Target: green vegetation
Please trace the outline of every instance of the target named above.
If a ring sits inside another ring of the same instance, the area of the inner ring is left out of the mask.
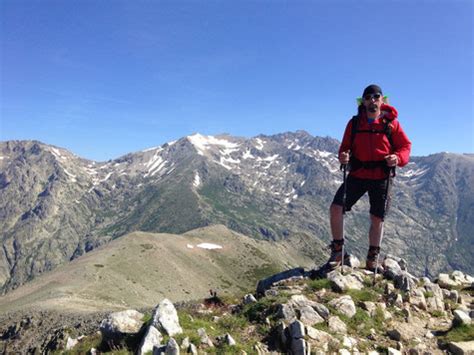
[[[183,328],[183,333],[175,337],[178,343],[182,342],[184,338],[188,337],[190,341],[195,344],[200,344],[200,339],[197,331],[201,328],[205,329],[208,336],[213,337],[222,336],[227,333],[231,334],[237,343],[237,345],[232,347],[222,344],[216,344],[216,354],[238,353],[242,350],[251,352],[254,345],[260,340],[261,336],[247,331],[249,324],[248,320],[241,314],[232,315],[228,314],[224,314],[225,309],[216,308],[210,313],[200,313],[193,309],[190,308],[177,311],[181,327]],[[212,318],[216,316],[220,318],[216,321]]]
[[[377,306],[375,313],[373,317],[367,314],[367,312],[358,307],[356,309],[356,314],[351,318],[341,314],[336,311],[334,312],[345,322],[348,327],[348,330],[350,334],[367,337],[372,333],[370,331],[372,328],[379,332],[385,329],[385,321],[383,309]]]
[[[430,291],[426,291],[425,290],[424,295],[425,298],[434,297],[434,293]]]
[[[437,310],[433,310],[432,312],[431,310],[431,315],[438,318],[443,317],[444,317],[445,313],[442,311]]]
[[[379,297],[377,293],[374,290],[365,288],[361,290],[349,290],[345,293],[349,295],[350,295],[354,302],[375,302],[377,301]]]
[[[309,282],[308,283],[308,287],[313,291],[317,291],[323,289],[328,289],[330,290],[332,286],[330,281],[327,279],[318,279],[316,280],[312,280]]]
[[[440,338],[443,341],[447,343],[451,342],[455,342],[470,341],[474,339],[474,325],[466,325],[462,325],[456,326],[452,328],[444,335]]]

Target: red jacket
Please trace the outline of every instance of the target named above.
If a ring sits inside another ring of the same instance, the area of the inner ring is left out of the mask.
[[[339,151],[339,153],[350,150],[352,155],[359,160],[363,162],[372,161],[383,161],[385,157],[390,154],[396,154],[398,158],[398,166],[402,167],[408,163],[411,149],[411,143],[406,135],[397,119],[398,113],[395,108],[384,103],[381,108],[382,113],[381,117],[376,119],[372,124],[369,124],[364,109],[359,115],[359,119],[358,130],[369,130],[374,129],[378,131],[384,131],[384,126],[383,119],[387,119],[390,123],[392,127],[392,132],[393,150],[386,133],[378,133],[358,132],[355,136],[352,147],[351,146],[352,120],[347,124]],[[365,179],[382,179],[387,177],[387,174],[382,167],[378,167],[371,169],[362,168],[349,172],[352,176]]]

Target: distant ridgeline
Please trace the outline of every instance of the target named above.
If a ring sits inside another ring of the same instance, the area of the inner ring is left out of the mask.
[[[0,143],[0,228],[3,248],[0,259],[0,283],[5,291],[17,287],[39,275],[133,231],[155,232],[180,234],[200,227],[221,224],[243,235],[276,243],[288,240],[301,257],[322,260],[327,256],[325,246],[329,240],[328,207],[342,178],[337,157],[339,142],[331,138],[314,137],[303,131],[247,139],[229,136],[204,136],[197,134],[147,150],[129,154],[107,162],[94,162],[79,157],[64,149],[33,141],[9,141]],[[441,271],[460,270],[474,274],[473,237],[474,219],[474,156],[441,153],[423,157],[414,157],[409,165],[397,171],[393,193],[393,205],[386,222],[383,251],[406,258],[416,275],[435,275]],[[354,255],[364,256],[367,250],[368,214],[368,201],[364,198],[348,216],[347,227],[348,247]]]

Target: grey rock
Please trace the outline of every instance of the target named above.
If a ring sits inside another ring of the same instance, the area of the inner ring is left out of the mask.
[[[299,338],[297,339],[293,339],[292,343],[291,341],[291,346],[292,354],[297,355],[310,355],[311,351],[311,349],[310,344],[306,342],[303,338]]]
[[[402,355],[402,352],[396,349],[389,347],[387,349],[387,354],[390,355]]]
[[[350,289],[361,290],[363,287],[363,285],[357,278],[350,274],[346,275],[341,275],[340,270],[335,270],[327,274],[327,279],[331,281],[334,287],[338,292],[342,292],[346,291]]]
[[[152,320],[152,325],[156,327],[159,330],[166,332],[169,336],[173,336],[179,334],[183,332],[181,327],[179,323],[177,312],[172,302],[167,299],[163,299],[156,308],[153,313]]]
[[[285,280],[290,279],[294,277],[305,277],[305,272],[303,268],[293,268],[295,269],[288,270],[274,275],[265,279],[261,280],[258,282],[256,291],[257,295],[263,295],[265,292],[267,290],[276,283]]]
[[[180,348],[184,350],[187,350],[188,349],[190,344],[190,340],[189,337],[185,337],[183,340]]]
[[[308,325],[313,325],[319,323],[321,323],[325,321],[319,314],[319,313],[314,310],[311,306],[303,306],[298,309],[298,310],[300,314],[299,319],[303,324]]]
[[[175,339],[171,337],[168,341],[165,352],[165,355],[178,355],[180,354],[180,350],[178,344]]]
[[[407,261],[403,258],[398,257],[390,254],[387,254],[385,258],[386,259],[390,259],[396,261],[402,270],[407,270],[408,266],[408,265]]]
[[[235,346],[236,344],[236,342],[232,336],[228,333],[225,334],[225,335],[221,337],[221,341],[225,344],[229,346]]]
[[[427,310],[427,306],[426,301],[423,290],[421,289],[416,289],[412,291],[411,291],[409,295],[410,300],[410,304],[414,305],[423,310]]]
[[[449,299],[453,301],[454,302],[458,303],[459,301],[459,294],[457,290],[452,290],[447,292],[449,292],[449,293],[447,297]]]
[[[368,313],[371,317],[375,315],[376,309],[377,307],[375,303],[373,302],[367,301],[365,301],[361,303],[362,308],[368,312]]]
[[[462,342],[453,342],[449,343],[449,350],[455,355],[469,355],[474,354],[474,340],[470,341]]]
[[[328,326],[330,331],[334,333],[345,334],[347,333],[347,326],[339,317],[335,316],[331,316],[328,321]]]
[[[357,340],[355,338],[346,336],[343,336],[342,345],[350,349],[354,348],[357,344]]]
[[[402,340],[402,336],[401,332],[397,329],[392,329],[387,331],[387,335],[388,335],[390,339],[397,341],[401,341]]]
[[[427,292],[433,293],[434,296],[438,298],[442,301],[444,300],[444,297],[443,292],[441,288],[438,284],[431,283],[429,284],[425,284],[424,287]]]
[[[194,355],[198,355],[198,351],[196,345],[195,345],[191,343],[189,346],[189,348],[187,350],[188,353]]]
[[[326,320],[329,318],[330,314],[330,312],[328,308],[322,304],[318,303],[314,303],[312,306],[318,313],[318,314]]]
[[[282,319],[286,322],[289,323],[293,321],[297,318],[296,315],[295,311],[291,305],[292,304],[285,303],[287,304],[282,304],[278,305],[277,311],[275,315],[277,318]]]
[[[210,338],[209,338],[205,329],[203,328],[199,328],[197,331],[200,338],[201,343],[210,347],[214,347],[214,345]]]
[[[397,275],[394,277],[394,281],[395,287],[405,292],[407,292],[411,290],[416,288],[417,285],[416,278],[412,276],[412,275],[405,271],[402,271],[402,273]]]
[[[458,282],[450,278],[450,277],[448,274],[440,273],[438,277],[437,282],[438,283],[440,287],[450,289],[461,285],[461,282]]]
[[[329,303],[330,306],[335,307],[338,311],[352,319],[356,312],[356,308],[354,302],[350,296],[346,295],[332,300]]]
[[[453,322],[454,325],[459,325],[463,324],[465,325],[469,325],[473,322],[472,321],[470,317],[469,314],[461,310],[458,309],[453,312],[454,317]]]
[[[252,294],[248,294],[244,296],[243,303],[246,305],[252,303],[256,303],[257,301],[257,300]]]
[[[115,339],[123,337],[125,335],[138,333],[140,329],[143,324],[142,320],[145,315],[135,310],[127,310],[124,311],[112,313],[105,319],[101,322],[100,326],[100,330],[103,335],[106,339]]]
[[[159,347],[163,345],[160,343],[164,340],[160,332],[152,325],[150,325],[147,330],[142,340],[138,350],[138,355],[146,354],[147,352],[152,351],[155,346]]]
[[[445,307],[444,303],[442,299],[436,296],[434,297],[427,297],[426,300],[426,304],[429,311],[444,311]]]
[[[305,328],[304,324],[300,321],[297,320],[293,322],[288,326],[289,330],[289,333],[291,337],[291,338],[295,339],[302,338],[305,336]]]
[[[309,326],[307,326],[306,329],[308,337],[319,342],[329,342],[332,338],[332,336],[328,333],[314,328]]]
[[[386,258],[384,261],[383,265],[385,269],[385,276],[390,279],[394,279],[403,273],[403,271],[397,261],[391,258]]]

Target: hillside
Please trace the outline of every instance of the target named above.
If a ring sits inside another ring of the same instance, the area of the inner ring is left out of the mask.
[[[175,302],[199,299],[208,295],[210,289],[226,294],[244,292],[252,288],[261,277],[292,267],[303,265],[311,266],[312,260],[300,257],[288,242],[272,243],[265,241],[258,241],[231,231],[223,226],[212,226],[194,230],[181,235],[134,232],[117,239],[41,276],[0,298],[0,314],[31,309],[40,310],[59,310],[73,312],[85,312],[100,311],[133,307],[138,308],[150,306],[164,296]]]

